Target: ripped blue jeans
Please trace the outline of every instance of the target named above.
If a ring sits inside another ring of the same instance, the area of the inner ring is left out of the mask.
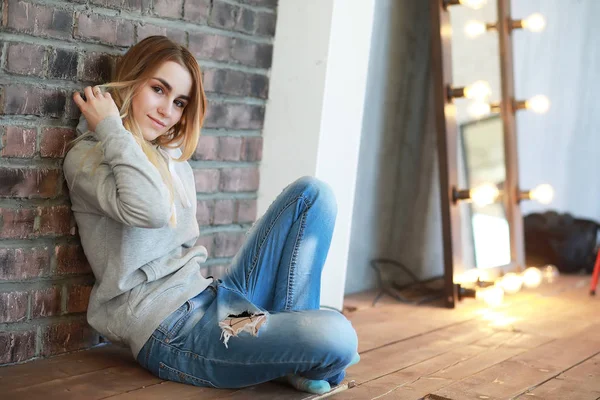
[[[310,379],[327,380],[333,387],[344,379],[344,371],[357,351],[357,335],[349,321],[339,312],[320,309],[321,272],[330,246],[337,209],[333,194],[329,186],[314,178],[304,177],[289,185],[278,197],[265,214],[252,228],[245,243],[232,262],[230,272],[221,280],[217,280],[201,293],[188,301],[163,321],[139,353],[138,362],[160,378],[189,384],[219,388],[240,388],[265,382],[290,374],[297,374]]]

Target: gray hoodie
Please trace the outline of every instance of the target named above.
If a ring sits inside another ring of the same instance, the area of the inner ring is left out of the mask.
[[[169,192],[159,172],[149,161],[131,134],[123,126],[120,117],[107,117],[99,123],[91,140],[81,140],[65,155],[64,172],[83,249],[96,278],[89,301],[87,318],[90,325],[111,341],[128,345],[135,357],[154,331],[165,318],[188,300],[203,291],[213,281],[200,273],[200,265],[206,260],[207,252],[203,246],[195,246],[199,233],[196,217],[196,194],[193,172],[188,162],[175,162],[169,157],[179,158],[180,150],[161,151],[168,160],[175,193],[174,205],[170,201]],[[88,152],[99,140],[102,144],[103,154],[99,166],[96,155]],[[82,115],[77,130],[78,135],[88,132],[87,123]],[[173,227],[168,223],[174,212],[178,223]]]

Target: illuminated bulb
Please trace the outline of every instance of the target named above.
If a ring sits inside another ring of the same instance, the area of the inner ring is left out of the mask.
[[[464,94],[466,98],[478,100],[482,101],[488,98],[491,94],[491,88],[488,82],[480,80],[469,85],[464,88]]]
[[[465,34],[470,38],[474,38],[481,35],[486,32],[487,28],[485,23],[478,21],[469,21],[465,26]]]
[[[522,276],[524,285],[528,288],[534,288],[538,287],[541,283],[542,279],[542,272],[538,268],[534,267],[529,267],[524,270]]]
[[[545,29],[546,23],[545,19],[540,13],[535,13],[524,19],[521,23],[523,28],[529,30],[533,32],[540,32]]]
[[[455,279],[455,282],[463,284],[474,284],[479,278],[479,272],[477,268],[473,268],[468,270],[461,274],[457,276],[457,279]]]
[[[479,102],[472,102],[468,107],[467,111],[469,115],[475,118],[480,118],[489,115],[491,112],[491,105],[487,103]]]
[[[526,100],[525,104],[526,108],[531,110],[534,112],[541,114],[547,112],[550,106],[550,103],[547,97],[542,95],[538,95]]]
[[[483,7],[487,2],[487,0],[459,0],[460,4],[468,7],[474,9],[479,9]]]
[[[504,291],[500,286],[494,285],[478,290],[476,293],[476,298],[485,301],[488,305],[492,307],[498,306],[502,303],[504,296]]]
[[[500,280],[499,285],[501,286],[505,293],[514,294],[518,292],[521,288],[523,284],[522,278],[518,274],[510,272],[504,275]]]
[[[534,200],[542,204],[548,204],[552,202],[554,195],[554,190],[551,185],[547,184],[541,184],[536,187],[530,191],[529,195],[530,199]]]
[[[557,280],[560,274],[558,268],[551,264],[545,265],[542,269],[543,280],[548,283],[552,283]]]
[[[499,195],[499,190],[495,185],[491,184],[483,184],[479,186],[470,190],[470,198],[476,205],[482,207],[494,203]]]

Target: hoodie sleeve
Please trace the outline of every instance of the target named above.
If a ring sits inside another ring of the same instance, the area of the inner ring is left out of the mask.
[[[96,142],[80,142],[67,153],[63,167],[66,180],[71,194],[74,211],[95,212],[100,213],[129,226],[148,228],[159,228],[168,224],[171,214],[171,208],[169,191],[156,167],[151,163],[133,137],[123,126],[120,117],[107,117],[97,125],[95,133],[103,148],[103,157],[101,163],[96,167],[96,163],[87,161],[90,148],[97,144]]]

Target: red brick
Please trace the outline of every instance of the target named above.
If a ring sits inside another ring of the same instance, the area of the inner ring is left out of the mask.
[[[214,247],[214,257],[218,258],[225,257],[233,257],[239,250],[243,244],[245,240],[245,234],[242,232],[219,232],[215,234]]]
[[[217,157],[219,138],[215,136],[211,136],[201,135],[195,152],[192,158],[195,160],[216,160]]]
[[[232,59],[246,65],[261,68],[270,68],[272,60],[273,48],[271,44],[250,42],[252,41],[239,38],[236,38],[233,42],[230,53]]]
[[[258,161],[262,160],[263,139],[260,135],[256,137],[244,137],[243,144],[242,142],[241,159],[243,161]]]
[[[233,43],[233,38],[229,37],[200,33],[189,34],[189,51],[196,57],[202,59],[209,59],[213,61],[224,61],[231,60],[230,50]]]
[[[0,238],[5,239],[24,239],[33,235],[34,231],[34,227],[37,211],[33,209],[0,209]]]
[[[256,14],[256,29],[254,33],[259,34],[257,35],[271,36],[271,37],[275,36],[276,26],[276,13],[268,13],[260,12]]]
[[[219,141],[218,160],[227,161],[240,161],[242,142],[242,137],[220,137]]]
[[[28,292],[21,292],[15,291],[13,292],[8,292],[0,293],[0,323],[9,323],[22,321],[27,318],[28,298]]]
[[[71,12],[54,7],[48,7],[23,1],[15,0],[8,0],[8,10],[6,11],[5,24],[11,29],[37,36],[47,36],[55,38],[68,39],[72,37],[73,17]]]
[[[256,105],[227,103],[213,103],[207,110],[206,118],[204,124],[205,128],[219,128],[242,129],[250,129],[254,130],[262,128],[264,116],[264,107]]]
[[[59,183],[62,179],[60,170],[36,169],[24,169],[0,168],[0,181],[3,185],[0,185],[0,197],[38,198],[52,198],[58,196]]]
[[[173,29],[169,29],[162,27],[146,23],[142,25],[138,25],[137,32],[137,38],[138,42],[142,40],[147,37],[155,35],[166,36],[172,40],[182,45],[186,45],[186,33],[183,31]]]
[[[213,0],[213,5],[211,10],[210,17],[208,23],[211,26],[224,29],[231,30],[236,26],[236,22],[240,13],[240,6],[229,3],[227,3],[221,0]]]
[[[185,1],[184,6],[184,12],[183,19],[198,24],[205,24],[210,14],[211,0],[196,0],[194,1]]]
[[[103,53],[91,52],[83,56],[83,67],[82,78],[85,80],[99,83],[110,82],[112,74],[115,69],[116,61],[116,57],[108,54]]]
[[[59,245],[55,247],[55,253],[57,261],[57,275],[76,274],[86,274],[92,271],[81,246],[77,245]]]
[[[255,6],[273,8],[277,7],[277,1],[279,0],[239,0],[240,3]]]
[[[250,9],[246,8],[242,8],[234,29],[238,31],[247,33],[252,34],[256,31],[256,21],[257,19],[256,12]]]
[[[197,221],[200,226],[207,225],[211,225],[213,216],[214,202],[211,200],[197,200],[197,208],[196,217]]]
[[[86,312],[88,305],[92,286],[88,285],[73,285],[68,288],[67,307],[67,313],[73,313]]]
[[[268,76],[257,74],[251,74],[239,71],[224,69],[205,69],[203,80],[205,91],[240,96],[256,97],[266,99],[268,95]]]
[[[131,46],[134,42],[134,25],[129,21],[118,18],[106,17],[94,14],[84,14],[82,13],[77,15],[78,25],[74,37],[86,40],[89,39],[109,44],[115,44],[121,46]]]
[[[43,331],[42,338],[42,348],[41,355],[46,356],[53,355],[76,350],[93,346],[99,342],[97,333],[84,321],[79,322],[61,323],[49,326]]]
[[[36,142],[37,132],[35,129],[13,126],[7,126],[5,135],[2,138],[2,146],[1,157],[30,157],[34,156],[36,149]]]
[[[214,235],[201,235],[197,240],[196,245],[200,245],[204,246],[207,250],[208,256],[210,259],[214,246]]]
[[[119,10],[123,8],[130,11],[140,11],[142,6],[142,0],[91,0],[91,3],[94,4],[104,6],[110,8],[114,8]],[[85,2],[85,0],[79,0],[77,1]]]
[[[177,19],[182,18],[183,4],[183,0],[154,0],[154,13],[161,17],[173,18]]]
[[[42,131],[40,149],[40,153],[41,157],[47,157],[60,158],[64,157],[67,144],[76,137],[74,129],[64,128],[44,128]]]
[[[0,364],[15,363],[28,360],[34,357],[35,353],[35,341],[36,335],[35,331],[21,331],[17,332],[0,332]]]
[[[43,76],[44,71],[43,71],[46,54],[45,46],[20,43],[10,43],[7,52],[7,71],[17,74],[35,76]]]
[[[52,207],[40,207],[40,224],[39,233],[42,235],[71,235],[75,233],[75,224],[69,206],[54,206]]]
[[[58,79],[76,80],[77,76],[77,72],[79,60],[78,53],[77,51],[56,48],[51,51],[49,60],[48,71],[48,77]]]
[[[219,190],[225,192],[236,192],[257,191],[259,187],[259,173],[258,168],[254,167],[249,168],[233,168],[223,169],[221,172],[221,177],[219,186]]]
[[[214,208],[214,215],[213,224],[218,225],[231,224],[234,220],[235,205],[235,201],[230,199],[224,199],[222,200],[216,200]]]
[[[213,193],[218,191],[219,185],[219,177],[220,173],[218,169],[196,169],[192,172],[194,172],[195,183],[196,187],[196,191],[200,193]]]
[[[256,221],[257,213],[257,199],[241,199],[237,201],[236,208],[236,218],[235,222],[240,223],[248,223]]]
[[[18,280],[48,276],[50,273],[50,256],[48,247],[38,247],[34,248],[0,248],[0,280]]]
[[[55,286],[49,288],[33,290],[32,295],[32,304],[31,317],[34,318],[45,317],[59,315],[61,310],[61,291],[60,287]]]
[[[10,115],[30,115],[45,116],[57,118],[62,118],[65,111],[66,101],[66,93],[57,90],[43,89],[38,87],[26,85],[12,85],[4,87],[4,103],[0,105],[0,110],[3,109],[5,114]]]

